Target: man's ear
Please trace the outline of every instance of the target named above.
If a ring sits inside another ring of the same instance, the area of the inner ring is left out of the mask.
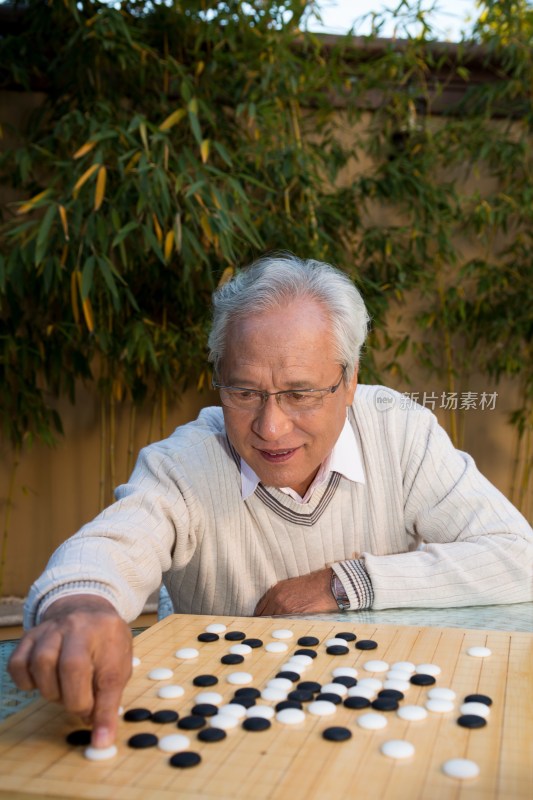
[[[355,392],[357,387],[358,379],[358,372],[357,368],[356,368],[352,377],[348,383],[346,388],[347,402],[347,406],[352,404],[354,399]]]

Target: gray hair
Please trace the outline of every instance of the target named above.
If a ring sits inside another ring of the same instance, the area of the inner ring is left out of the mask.
[[[212,328],[208,339],[209,359],[218,375],[225,350],[228,327],[236,319],[275,308],[297,298],[311,298],[323,304],[330,318],[337,349],[337,363],[346,366],[345,377],[346,382],[350,381],[359,362],[361,348],[365,340],[369,323],[369,317],[362,297],[348,276],[329,264],[314,260],[304,260],[287,253],[264,256],[219,287],[213,294],[213,315]]]

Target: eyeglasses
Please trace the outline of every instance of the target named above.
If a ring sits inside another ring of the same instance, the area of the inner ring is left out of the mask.
[[[213,387],[219,390],[222,404],[227,407],[241,411],[258,412],[263,408],[269,397],[275,397],[280,408],[288,415],[296,415],[312,411],[322,407],[324,398],[335,393],[343,381],[346,367],[343,365],[341,377],[335,385],[320,389],[316,388],[291,390],[285,390],[274,392],[270,392],[240,387],[222,385],[214,380],[212,382]]]

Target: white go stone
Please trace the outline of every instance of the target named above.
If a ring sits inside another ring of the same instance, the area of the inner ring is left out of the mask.
[[[369,672],[386,672],[389,668],[389,664],[382,660],[370,660],[364,663],[364,669]]]
[[[452,689],[443,687],[434,687],[428,691],[428,698],[433,699],[438,699],[452,701],[456,699],[456,693]]]
[[[416,673],[421,674],[425,674],[430,675],[435,677],[441,674],[441,669],[438,665],[427,663],[416,666]]]
[[[185,690],[182,686],[173,684],[172,684],[159,688],[157,692],[157,696],[164,699],[174,699],[183,696]]]
[[[285,700],[287,697],[287,692],[281,689],[270,687],[265,687],[261,693],[261,698],[268,701],[277,702]]]
[[[410,675],[414,673],[416,668],[414,663],[407,661],[400,661],[392,664],[391,667],[392,670],[402,670],[408,672]]]
[[[368,730],[376,730],[383,729],[387,724],[387,718],[382,714],[370,712],[357,717],[357,724],[361,727]]]
[[[292,690],[293,685],[292,681],[287,678],[273,678],[268,681],[266,685],[268,689],[269,688],[279,689],[286,692]]]
[[[220,693],[212,691],[204,691],[196,695],[195,699],[197,704],[209,704],[213,705],[218,706],[223,702],[223,697]]]
[[[348,697],[363,697],[369,700],[373,700],[376,694],[375,690],[369,687],[365,686],[360,686],[358,683],[357,685],[348,689]]]
[[[334,703],[327,700],[317,700],[310,703],[306,706],[307,711],[311,714],[317,716],[328,716],[334,714],[336,711],[336,706]]]
[[[118,709],[118,716],[123,716],[124,712],[124,708],[121,704]]]
[[[235,672],[231,673],[227,676],[227,680],[230,684],[237,685],[244,685],[253,682],[253,677],[250,673],[246,672]]]
[[[383,689],[392,689],[404,693],[410,689],[412,685],[409,681],[405,680],[391,679],[389,678],[384,681],[383,685]]]
[[[237,727],[239,723],[239,719],[237,717],[230,714],[225,713],[223,714],[217,714],[213,716],[208,718],[208,722],[211,727],[221,728],[221,729],[225,730]]]
[[[274,630],[271,634],[273,638],[278,639],[289,639],[293,638],[294,634],[292,630],[286,629],[280,629]]]
[[[193,659],[198,657],[199,651],[195,648],[182,648],[177,650],[175,654],[176,658],[187,660]]]
[[[285,642],[279,641],[273,641],[275,642],[270,642],[265,645],[265,651],[272,653],[282,653],[288,651],[288,646]]]
[[[400,707],[397,711],[397,716],[404,720],[409,721],[418,721],[426,719],[428,715],[426,709],[421,706],[415,705],[405,705]]]
[[[301,664],[304,666],[310,666],[313,662],[313,658],[304,654],[296,654],[291,657],[289,661],[290,663]]]
[[[470,714],[479,716],[484,718],[488,718],[490,714],[490,710],[489,706],[483,703],[475,702],[466,702],[461,705],[460,710],[460,714]]]
[[[149,671],[147,677],[151,680],[156,681],[163,680],[167,680],[173,677],[173,670],[168,668],[160,667],[159,668],[155,668]]]
[[[135,656],[133,656],[132,659],[132,667],[134,667],[134,668],[140,665],[141,664],[141,660],[139,657]]]
[[[307,669],[307,665],[296,662],[287,662],[280,666],[280,671],[291,671],[299,674],[300,676]]]
[[[468,648],[467,653],[470,656],[481,658],[488,657],[492,655],[492,651],[487,647],[479,646],[476,646]]]
[[[383,682],[376,678],[363,678],[358,681],[357,686],[361,687],[365,687],[371,689],[375,692],[380,691],[383,687]]]
[[[445,762],[442,767],[443,772],[450,777],[461,779],[472,779],[477,777],[480,771],[479,766],[474,762],[468,759],[458,758],[454,758]]]
[[[343,676],[357,678],[358,672],[356,668],[345,666],[340,666],[333,669],[332,672],[333,677],[339,677]]]
[[[190,744],[190,740],[187,736],[180,734],[169,734],[159,739],[157,747],[164,752],[171,753],[182,751],[188,748]]]
[[[454,702],[443,699],[434,698],[432,699],[428,699],[425,704],[426,709],[434,713],[448,713],[454,710]]]
[[[275,714],[275,710],[270,706],[258,704],[247,709],[246,710],[246,717],[259,717],[267,719],[271,719]]]
[[[336,638],[331,638],[327,640],[326,639],[325,646],[327,647],[340,645],[346,647],[347,643],[345,639],[334,637]]]
[[[328,692],[336,694],[342,697],[346,697],[348,690],[348,688],[342,684],[333,682],[325,684],[321,686],[321,693],[328,693]]]
[[[240,643],[233,645],[228,649],[231,654],[243,655],[242,656],[248,655],[252,652],[252,648],[248,645]]]
[[[411,676],[413,673],[403,670],[396,669],[392,669],[387,672],[386,677],[387,679],[405,681],[409,681]]]
[[[293,725],[302,723],[305,719],[305,713],[303,710],[296,708],[286,708],[276,713],[276,720],[283,724],[289,725]]]
[[[118,751],[116,745],[112,745],[106,748],[97,748],[92,746],[88,746],[84,751],[85,758],[91,761],[101,761],[110,759],[116,756]]]
[[[231,703],[220,706],[218,714],[228,714],[233,716],[238,719],[242,719],[246,716],[246,711],[245,707],[240,704],[234,703]]]
[[[390,740],[383,743],[381,749],[382,754],[395,759],[403,759],[408,758],[414,755],[415,749],[411,743],[404,740]]]
[[[221,634],[227,630],[227,626],[221,623],[213,623],[206,626],[205,631],[210,633]]]

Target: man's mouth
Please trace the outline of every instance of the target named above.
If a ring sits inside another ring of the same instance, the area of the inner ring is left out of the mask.
[[[296,452],[298,448],[291,448],[293,449],[275,450],[268,450],[258,449],[259,454],[261,455],[264,460],[270,463],[282,463],[290,459],[295,452]]]

